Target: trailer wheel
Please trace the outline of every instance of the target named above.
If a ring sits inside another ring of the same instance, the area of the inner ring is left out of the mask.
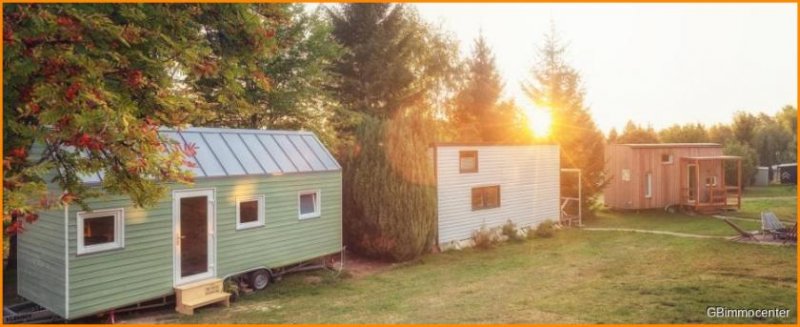
[[[260,269],[255,271],[254,271],[249,274],[249,279],[251,286],[254,290],[258,291],[262,290],[268,286],[270,282],[270,275],[268,271],[264,269]]]

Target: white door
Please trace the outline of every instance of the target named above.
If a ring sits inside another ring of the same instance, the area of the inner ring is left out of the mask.
[[[214,190],[206,189],[204,190],[182,190],[173,192],[173,233],[174,255],[174,284],[178,285],[214,277],[215,271],[215,203]]]

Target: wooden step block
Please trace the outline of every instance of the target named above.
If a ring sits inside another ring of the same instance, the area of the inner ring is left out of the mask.
[[[223,292],[223,284],[221,279],[216,278],[178,286],[175,287],[176,301],[176,311],[183,314],[192,315],[195,309],[209,304],[221,302],[227,306],[230,306],[230,293]]]
[[[177,304],[176,311],[182,314],[193,315],[194,309],[215,303],[221,303],[228,307],[230,306],[230,293],[222,292],[218,293],[211,294],[201,297],[189,299],[185,299]]]

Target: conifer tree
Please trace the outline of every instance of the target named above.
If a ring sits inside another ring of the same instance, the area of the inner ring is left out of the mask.
[[[551,28],[538,52],[538,61],[533,68],[531,80],[522,87],[536,106],[540,108],[546,108],[551,112],[553,124],[550,130],[550,137],[561,149],[561,168],[579,168],[582,172],[583,207],[587,208],[591,205],[607,183],[604,173],[604,160],[598,159],[604,157],[605,138],[594,122],[589,110],[584,103],[584,92],[579,72],[566,63],[565,54],[566,48],[558,38],[553,27]],[[577,182],[570,177],[564,176],[561,187],[563,194],[576,194]]]
[[[333,70],[340,79],[333,89],[341,105],[335,123],[343,145],[337,152],[343,167],[344,242],[352,249],[366,255],[393,260],[407,260],[429,250],[433,242],[433,222],[435,218],[435,195],[430,184],[433,172],[427,150],[437,131],[435,116],[442,112],[442,106],[457,71],[457,46],[424,22],[411,8],[401,4],[343,4],[329,10],[335,39],[344,47],[345,54],[334,64]]]
[[[456,97],[454,110],[451,116],[454,127],[458,132],[457,140],[461,142],[497,142],[502,140],[502,132],[509,132],[509,115],[500,115],[498,103],[503,87],[502,82],[496,67],[495,59],[485,39],[482,34],[475,40],[472,55],[467,62],[468,70],[465,84]]]

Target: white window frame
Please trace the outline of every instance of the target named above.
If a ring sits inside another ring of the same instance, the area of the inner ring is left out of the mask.
[[[236,230],[241,230],[264,226],[265,224],[265,195],[255,195],[257,196],[236,197]],[[242,223],[241,220],[240,204],[243,202],[248,202],[251,201],[257,201],[257,220],[252,222]]]
[[[124,218],[125,217],[124,208],[116,208],[112,209],[105,209],[86,212],[77,212],[77,254],[79,255],[88,254],[124,248],[124,229],[125,225]],[[87,219],[109,216],[110,215],[114,217],[114,242],[92,245],[84,245],[85,242],[83,233],[84,227],[84,221]]]
[[[317,218],[321,217],[321,190],[317,189],[315,190],[310,190],[302,191],[298,192],[297,201],[298,219],[302,220],[305,219]],[[316,194],[315,199],[316,197],[315,208],[314,212],[310,213],[303,214],[301,211],[301,196],[309,194]]]
[[[673,154],[662,154],[661,163],[665,165],[668,164],[673,164],[674,160]],[[668,161],[663,161],[663,155],[668,155]]]
[[[647,172],[645,176],[645,198],[652,198],[653,181],[652,178],[653,177],[652,172]]]

